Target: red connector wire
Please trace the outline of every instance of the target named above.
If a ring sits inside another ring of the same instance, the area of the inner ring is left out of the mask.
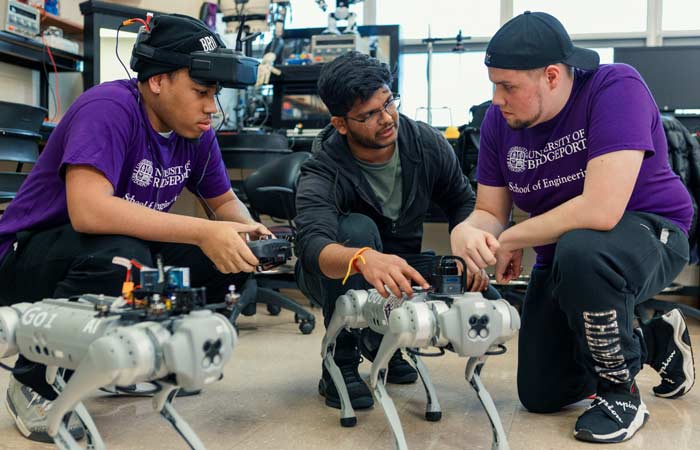
[[[55,78],[56,86],[55,91],[56,89],[56,109],[54,117],[49,120],[51,122],[55,122],[61,114],[60,89],[58,72],[56,64],[52,53],[50,48],[47,43],[45,38],[42,34],[42,40],[49,57],[54,69]]]
[[[122,22],[122,26],[127,26],[137,22],[140,23],[145,27],[146,31],[150,32],[150,28],[149,26],[152,15],[148,15],[146,20],[144,20],[140,18],[133,18],[125,20]]]

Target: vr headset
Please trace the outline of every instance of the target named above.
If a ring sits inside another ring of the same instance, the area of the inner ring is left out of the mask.
[[[211,38],[215,41],[218,47],[209,52],[203,51],[195,51],[187,55],[181,53],[164,50],[153,47],[145,43],[151,33],[143,25],[139,31],[130,62],[130,67],[135,71],[140,58],[150,61],[170,66],[185,67],[189,69],[189,75],[194,81],[204,85],[213,84],[228,88],[243,88],[256,84],[258,60],[243,55],[228,48],[217,34],[212,34]]]

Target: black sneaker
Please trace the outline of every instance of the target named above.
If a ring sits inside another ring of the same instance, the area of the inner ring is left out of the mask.
[[[661,383],[653,388],[654,394],[661,397],[672,398],[678,398],[691,390],[695,380],[695,375],[693,355],[690,338],[682,312],[678,309],[673,309],[660,317],[653,319],[648,325],[651,331],[655,351],[650,365],[661,375]]]
[[[374,402],[370,389],[360,376],[358,370],[360,361],[359,358],[355,361],[336,361],[343,377],[353,409],[367,409],[372,407]],[[336,387],[331,378],[329,373],[324,366],[322,372],[322,376],[319,382],[318,388],[319,394],[325,398],[325,404],[330,407],[340,409],[341,405],[340,399]]]
[[[399,348],[392,356],[388,363],[388,368],[387,383],[398,384],[410,384],[415,382],[418,377],[417,371],[403,357],[402,352]],[[360,352],[368,361],[373,361],[380,345],[382,336],[374,332],[368,328],[362,330],[359,343]]]
[[[395,384],[409,384],[413,383],[417,380],[418,376],[417,372],[413,366],[404,359],[401,350],[397,350],[389,361],[388,366],[387,382]]]
[[[615,384],[602,382],[598,383],[598,393],[590,406],[577,420],[574,431],[575,438],[584,441],[600,443],[613,443],[628,440],[645,424],[649,417],[649,413],[645,405],[642,401],[635,382],[634,381],[624,384]]]

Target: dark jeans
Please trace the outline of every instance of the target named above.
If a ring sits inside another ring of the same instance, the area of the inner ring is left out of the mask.
[[[149,242],[125,236],[107,235],[92,235],[77,232],[68,224],[48,230],[18,233],[17,250],[10,249],[0,267],[0,305],[5,306],[21,302],[36,302],[46,298],[64,298],[87,293],[103,294],[113,296],[120,295],[125,275],[125,268],[112,263],[112,257],[119,256],[137,260],[145,265],[153,267],[156,254],[161,254],[165,265],[190,267],[190,282],[193,287],[206,287],[208,301],[212,303],[222,302],[230,284],[241,286],[250,274],[222,274],[198,247],[193,245]],[[51,399],[55,398],[55,392],[44,380],[45,366],[34,363],[20,356],[15,366],[14,375],[20,382],[31,387],[45,397]]]
[[[520,331],[517,381],[520,401],[530,411],[543,413],[554,412],[595,392],[599,381],[610,383],[623,383],[633,380],[647,358],[645,345],[639,334],[633,331],[634,309],[636,305],[655,295],[671,283],[687,263],[689,249],[686,235],[674,224],[654,214],[627,212],[615,228],[606,232],[580,229],[565,233],[558,242],[552,266],[534,268],[523,306]]]
[[[295,268],[297,284],[302,292],[323,308],[324,326],[327,326],[331,319],[338,297],[351,289],[361,290],[373,288],[359,273],[349,277],[344,286],[341,279],[330,279],[319,273],[311,273],[304,269],[298,260]],[[359,248],[370,247],[378,251],[383,251],[382,241],[375,223],[367,216],[353,213],[340,218],[338,236],[338,241],[349,247]],[[404,259],[425,278],[429,281],[435,254],[430,252],[420,254],[406,254],[398,255]],[[336,354],[356,345],[356,337],[344,329],[337,338]],[[491,285],[484,295],[491,299],[500,298],[500,294]]]

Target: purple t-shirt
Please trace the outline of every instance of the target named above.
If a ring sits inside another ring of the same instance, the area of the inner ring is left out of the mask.
[[[100,171],[112,184],[115,196],[161,211],[168,211],[185,187],[204,198],[211,198],[225,193],[231,186],[213,130],[205,131],[197,144],[174,133],[165,138],[153,129],[140,102],[136,80],[121,80],[101,84],[85,92],[73,103],[52,133],[44,150],[14,199],[0,218],[0,256],[4,255],[19,231],[47,229],[69,223],[66,198],[65,175],[66,165],[89,165]]]
[[[654,213],[675,223],[687,234],[692,219],[693,211],[690,196],[678,176],[673,173],[668,162],[668,148],[659,111],[649,90],[635,69],[625,64],[602,65],[595,71],[576,70],[572,92],[565,106],[559,114],[550,120],[530,128],[514,130],[509,127],[497,106],[490,106],[482,125],[477,177],[479,184],[508,188],[516,206],[533,216],[543,214],[583,192],[586,167],[589,160],[607,153],[622,150],[644,150],[646,155],[626,210]],[[536,248],[538,266],[551,263],[556,243]]]

